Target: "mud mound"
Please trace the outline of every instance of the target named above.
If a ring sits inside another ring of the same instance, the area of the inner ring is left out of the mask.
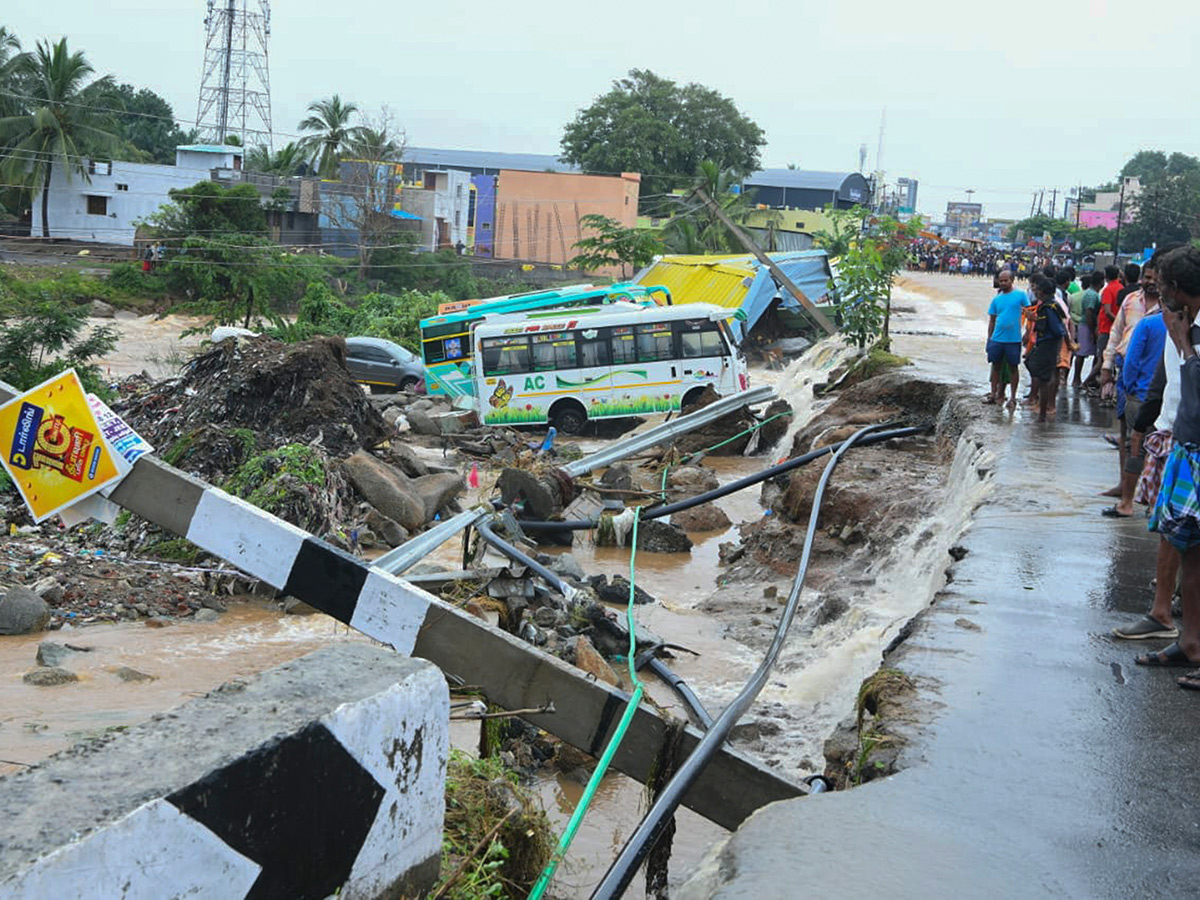
[[[908,425],[935,425],[942,411],[957,389],[952,385],[920,378],[898,371],[883,374],[854,385],[840,392],[833,403],[796,434],[791,449],[791,456],[800,455],[816,448],[837,442],[865,425],[903,419]]]
[[[136,385],[134,394],[116,405],[117,410],[168,458],[187,450],[189,470],[214,474],[239,461],[232,447],[217,446],[211,460],[198,451],[213,443],[209,429],[215,426],[223,430],[244,429],[252,433],[256,450],[272,449],[291,443],[316,444],[337,458],[348,455],[360,447],[373,447],[388,438],[390,430],[345,368],[345,344],[340,338],[324,338],[297,344],[286,344],[264,337],[238,343],[226,341],[191,360],[182,378],[150,385]]]

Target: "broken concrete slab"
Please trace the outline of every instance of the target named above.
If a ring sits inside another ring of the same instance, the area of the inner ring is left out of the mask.
[[[351,483],[373,507],[405,528],[411,530],[420,529],[428,520],[425,514],[425,503],[413,488],[411,480],[402,473],[365,451],[359,450],[343,461],[346,473]]]

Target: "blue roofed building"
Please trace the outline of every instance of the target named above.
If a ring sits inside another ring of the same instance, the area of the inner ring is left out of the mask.
[[[743,181],[742,187],[753,203],[776,209],[821,210],[830,204],[835,209],[849,209],[856,205],[869,205],[872,200],[871,184],[866,177],[857,172],[835,172],[784,168],[780,169],[765,169],[754,173]]]

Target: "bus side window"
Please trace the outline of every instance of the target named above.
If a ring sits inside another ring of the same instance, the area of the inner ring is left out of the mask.
[[[578,366],[582,368],[591,367],[607,366],[611,364],[610,344],[608,335],[603,333],[597,333],[592,337],[585,337],[583,333],[578,333],[576,345],[578,354]]]
[[[481,343],[483,362],[483,371],[485,376],[493,376],[522,373],[530,371],[530,352],[528,339],[524,337],[484,339]]]
[[[574,335],[568,332],[534,335],[532,347],[532,371],[549,371],[559,369],[574,368],[576,364],[576,349]]]
[[[611,329],[611,338],[612,360],[613,365],[619,365],[627,363],[633,363],[637,361],[637,351],[633,326],[616,326]]]
[[[640,325],[636,327],[638,354],[639,361],[648,362],[663,360],[668,360],[674,357],[673,346],[673,337],[670,323],[659,323],[650,325]]]

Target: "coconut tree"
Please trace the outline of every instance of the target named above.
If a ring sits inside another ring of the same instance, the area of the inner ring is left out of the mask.
[[[350,124],[352,116],[358,112],[358,106],[352,102],[345,102],[335,93],[331,98],[314,101],[307,106],[311,114],[299,124],[300,131],[308,133],[300,141],[301,148],[309,155],[318,174],[327,177],[335,173],[341,152],[355,136],[357,128]]]
[[[13,94],[21,94],[15,73],[17,62],[21,56],[20,43],[17,37],[4,26],[0,26],[0,118],[14,114],[19,110],[19,100]]]
[[[250,171],[281,176],[294,176],[302,173],[307,163],[304,151],[294,142],[289,142],[272,153],[266,145],[260,144],[250,149],[245,157],[245,166]]]
[[[52,173],[56,165],[62,167],[69,180],[76,173],[87,179],[86,156],[93,152],[109,152],[120,143],[111,128],[104,101],[115,86],[111,76],[92,78],[94,71],[81,51],[70,52],[65,37],[55,44],[40,41],[32,53],[23,54],[16,59],[15,74],[22,84],[27,106],[23,112],[0,119],[0,146],[8,147],[2,170],[10,180],[41,187],[42,237],[49,237],[48,202]]]

